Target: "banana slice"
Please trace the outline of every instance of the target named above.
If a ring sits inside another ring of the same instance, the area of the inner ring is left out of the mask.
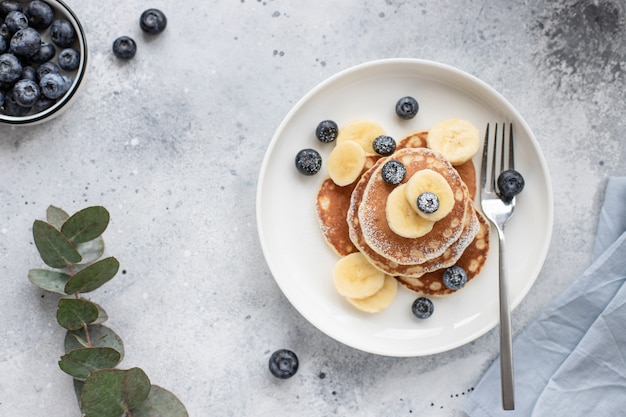
[[[374,294],[382,288],[385,280],[385,274],[373,266],[361,252],[356,252],[340,258],[333,269],[333,278],[334,284],[339,294],[346,297],[355,298],[365,298]]]
[[[369,313],[377,313],[387,308],[392,303],[396,296],[398,284],[396,279],[389,275],[385,275],[384,283],[382,288],[374,294],[366,298],[358,299],[346,297],[347,301],[359,310]]]
[[[480,145],[479,131],[471,122],[459,119],[448,119],[439,122],[432,127],[427,136],[427,146],[432,150],[440,153],[453,165],[460,165],[466,162],[472,158],[478,150]]]
[[[398,186],[388,195],[386,205],[386,218],[390,229],[395,233],[406,238],[416,238],[424,236],[432,230],[435,221],[428,220],[422,217],[413,209],[406,196],[406,190],[407,184],[402,184]]]
[[[366,157],[365,152],[359,144],[353,141],[344,141],[337,144],[328,156],[327,165],[328,174],[335,184],[339,186],[345,186],[351,184],[360,176],[366,161]]]
[[[385,130],[377,123],[367,120],[358,120],[347,124],[339,129],[338,135],[336,140],[338,144],[345,141],[353,141],[359,144],[363,149],[367,155],[377,155],[373,148],[373,142],[377,137],[386,134]]]
[[[430,221],[435,222],[442,219],[452,211],[455,203],[454,193],[445,178],[437,172],[430,169],[423,169],[414,173],[406,183],[405,196],[413,211],[420,217]],[[431,213],[426,213],[419,209],[417,203],[418,197],[425,192],[430,192],[436,195],[439,201],[439,208],[435,211]]]

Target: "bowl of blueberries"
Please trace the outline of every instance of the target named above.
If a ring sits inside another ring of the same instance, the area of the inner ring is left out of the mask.
[[[0,123],[12,125],[31,125],[51,119],[65,109],[76,93],[85,75],[87,63],[87,46],[85,34],[80,22],[72,10],[62,0],[0,0]]]

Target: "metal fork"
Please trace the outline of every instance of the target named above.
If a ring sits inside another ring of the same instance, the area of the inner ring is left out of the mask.
[[[490,127],[487,123],[481,166],[481,205],[483,213],[497,229],[499,240],[499,299],[500,321],[500,354],[501,376],[502,404],[504,410],[514,410],[514,380],[511,323],[506,264],[505,263],[505,237],[504,233],[505,225],[514,212],[515,202],[515,197],[509,200],[500,198],[497,187],[497,176],[506,169],[514,169],[514,159],[513,126],[509,123],[508,142],[506,147],[506,123],[502,123],[500,139],[498,133],[498,123],[494,125],[493,146],[491,150],[489,144],[490,138],[489,131]],[[508,157],[506,157],[506,148],[508,148]]]

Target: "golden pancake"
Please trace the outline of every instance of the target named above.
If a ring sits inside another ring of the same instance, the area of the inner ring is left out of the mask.
[[[484,266],[489,250],[489,224],[482,214],[476,211],[480,226],[480,230],[470,245],[465,250],[461,256],[455,264],[459,266],[465,270],[467,275],[468,283],[479,274]],[[448,288],[444,284],[442,279],[445,268],[432,272],[428,273],[418,278],[402,276],[396,276],[400,284],[412,291],[422,295],[433,296],[443,296],[457,292]]]
[[[465,226],[464,220],[468,209],[466,202],[469,198],[469,191],[456,170],[438,154],[425,148],[403,148],[388,157],[379,159],[370,170],[371,174],[360,199],[355,198],[354,193],[351,199],[351,206],[358,206],[358,210],[349,210],[347,218],[351,239],[358,249],[362,250],[354,236],[358,219],[358,227],[367,246],[391,261],[403,265],[421,264],[442,255],[449,246],[459,238]],[[407,172],[405,182],[416,172],[423,169],[430,169],[442,175],[451,187],[455,201],[451,212],[444,218],[435,223],[431,232],[420,238],[405,238],[394,233],[389,227],[386,217],[386,199],[395,186],[387,183],[382,179],[381,170],[387,160],[399,160],[405,167]]]

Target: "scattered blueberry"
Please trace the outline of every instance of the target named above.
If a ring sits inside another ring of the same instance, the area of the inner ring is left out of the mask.
[[[396,147],[396,142],[391,136],[381,135],[374,139],[373,144],[373,148],[375,152],[383,156],[389,156],[395,151]]]
[[[52,8],[48,4],[43,1],[39,0],[33,0],[28,4],[24,10],[24,14],[28,17],[30,27],[40,30],[48,28],[51,24],[54,18]]]
[[[452,290],[458,290],[462,288],[466,284],[467,280],[467,275],[465,270],[459,266],[455,265],[445,269],[443,275],[443,282],[446,287]]]
[[[498,188],[500,196],[505,199],[511,199],[520,193],[523,189],[525,185],[525,181],[521,174],[517,171],[513,170],[505,170],[498,176],[497,183]]]
[[[71,23],[67,20],[63,19],[58,19],[53,21],[51,25],[49,30],[51,39],[54,44],[62,48],[66,48],[72,46],[76,40],[77,35],[75,30]]]
[[[41,90],[41,94],[46,97],[50,99],[57,99],[66,93],[69,89],[72,80],[67,77],[62,75],[58,73],[48,73],[43,76],[40,80],[39,85]]]
[[[286,349],[279,349],[272,354],[269,360],[269,371],[276,377],[282,379],[287,379],[295,375],[298,369],[299,362],[295,353]]]
[[[400,162],[396,160],[388,160],[383,166],[381,172],[382,177],[385,182],[389,184],[394,185],[401,183],[404,179],[406,175],[406,169],[404,165]]]
[[[158,34],[164,31],[166,27],[167,23],[167,19],[165,15],[161,10],[152,8],[146,10],[141,14],[140,21],[140,28],[145,32],[151,34]]]
[[[415,117],[419,109],[419,105],[415,98],[407,96],[398,100],[396,107],[396,113],[400,118],[405,119],[411,119]]]
[[[431,192],[423,192],[418,196],[417,201],[417,206],[419,210],[426,214],[431,214],[435,212],[439,209],[439,200],[437,195]]]
[[[322,164],[322,159],[319,153],[312,149],[303,149],[297,153],[295,160],[295,164],[297,169],[301,174],[309,176],[313,175],[320,171]]]
[[[128,36],[121,36],[116,39],[113,44],[112,49],[114,54],[118,59],[127,60],[131,59],[135,56],[137,49],[136,43],[133,39]]]
[[[316,136],[321,142],[326,143],[331,143],[337,138],[338,134],[338,126],[335,121],[329,120],[325,120],[320,122],[316,128]]]
[[[29,23],[28,18],[20,11],[12,11],[7,14],[4,24],[5,23],[10,33],[15,33],[20,30],[28,27]]]
[[[413,302],[412,307],[412,311],[414,315],[418,318],[423,319],[429,318],[432,314],[434,310],[434,306],[433,302],[429,299],[424,297],[419,297]]]
[[[78,69],[80,61],[80,55],[79,51],[73,48],[67,48],[60,51],[57,60],[60,68],[67,71],[73,71]]]
[[[23,79],[16,82],[14,86],[12,91],[15,102],[21,106],[26,107],[32,107],[39,98],[40,96],[40,89],[36,82],[31,80]]]
[[[13,83],[19,79],[22,72],[22,66],[18,59],[15,55],[8,53],[0,55],[0,82],[5,83]]]

